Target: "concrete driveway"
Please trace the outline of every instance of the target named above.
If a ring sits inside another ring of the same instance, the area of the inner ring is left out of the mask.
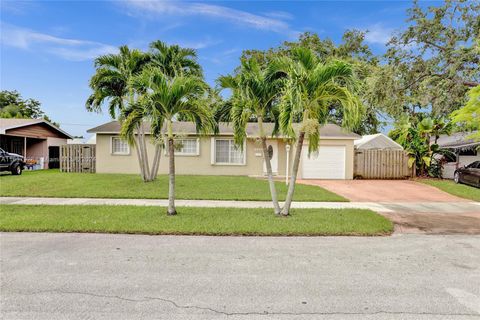
[[[300,183],[319,186],[345,197],[351,201],[362,202],[373,202],[389,209],[389,212],[378,211],[395,223],[395,232],[400,233],[452,234],[480,234],[480,204],[451,195],[437,188],[417,182],[408,180],[299,180]]]
[[[1,233],[0,237],[1,267],[1,318],[50,320],[61,319],[164,319],[247,320],[389,319],[393,320],[454,319],[480,319],[480,236],[446,236],[400,235],[389,237],[213,237],[24,233]]]
[[[298,180],[303,184],[316,185],[324,188],[342,196],[352,201],[367,202],[468,202],[468,200],[451,195],[437,188],[417,182],[409,180]]]

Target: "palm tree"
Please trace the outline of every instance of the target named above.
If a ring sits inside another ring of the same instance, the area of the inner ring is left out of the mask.
[[[211,131],[213,127],[213,118],[209,110],[203,105],[197,102],[198,98],[205,94],[207,86],[203,79],[193,75],[168,77],[159,68],[152,68],[146,70],[132,80],[133,87],[138,89],[147,88],[146,92],[134,107],[129,113],[125,121],[125,127],[124,134],[128,135],[128,132],[133,130],[134,124],[138,119],[146,116],[153,120],[151,129],[152,133],[156,139],[162,139],[162,128],[166,127],[166,140],[168,145],[169,161],[169,203],[167,211],[168,215],[176,215],[175,200],[175,147],[174,143],[175,135],[173,131],[173,121],[179,117],[193,121],[196,126],[197,132],[205,133]]]
[[[234,138],[236,145],[242,148],[244,140],[246,139],[246,128],[249,120],[253,118],[257,120],[259,131],[259,138],[262,144],[263,156],[266,166],[271,196],[274,208],[275,214],[280,214],[280,209],[272,171],[271,162],[267,146],[267,134],[264,129],[263,122],[266,117],[278,113],[273,100],[278,96],[280,87],[278,81],[272,78],[269,72],[270,70],[261,66],[255,58],[242,60],[240,68],[235,76],[223,76],[219,78],[219,82],[222,88],[230,88],[233,92],[228,109],[229,116],[233,124],[234,134]],[[278,122],[276,122],[275,128],[277,128]]]
[[[109,54],[100,56],[95,59],[96,72],[92,77],[90,81],[90,86],[94,92],[87,98],[86,107],[88,111],[100,112],[103,104],[108,102],[108,110],[111,117],[123,120],[122,116],[125,110],[135,103],[139,96],[139,92],[132,88],[131,84],[132,78],[141,73],[143,69],[147,66],[150,60],[150,56],[136,49],[130,49],[126,46],[120,46],[118,54]],[[152,181],[155,177],[150,174],[158,169],[154,167],[150,171],[146,146],[145,135],[141,122],[138,122],[136,127],[137,135],[132,132],[129,142],[135,146],[140,168],[142,179],[145,181]],[[155,155],[154,163],[159,162],[160,152],[159,149]]]
[[[172,78],[178,75],[192,75],[202,77],[203,72],[201,67],[197,61],[197,55],[195,49],[183,48],[177,45],[169,45],[159,40],[150,43],[150,54],[153,66],[157,67],[168,77]]]
[[[136,117],[132,116],[127,128],[122,128],[123,136],[130,144],[135,146],[142,178],[145,182],[154,180],[157,176],[161,154],[162,140],[156,139],[155,143],[155,153],[152,165],[150,168],[146,142],[146,133],[143,124],[145,120],[155,121],[146,111],[140,112],[141,103],[137,103],[145,92],[146,88],[135,87],[135,89],[131,86],[132,78],[139,74],[146,68],[158,68],[168,77],[172,78],[177,75],[194,75],[202,77],[202,69],[198,63],[195,50],[182,48],[177,45],[168,45],[158,40],[150,44],[151,51],[147,54],[135,49],[131,50],[126,46],[121,46],[119,54],[111,54],[98,57],[95,61],[96,73],[90,81],[90,85],[94,92],[88,99],[86,105],[89,111],[100,111],[104,102],[109,101],[109,113],[113,119],[119,114],[119,120],[123,121],[133,111]],[[131,130],[131,125],[135,125],[135,130]]]
[[[286,78],[280,103],[279,123],[283,134],[296,140],[296,147],[291,177],[285,204],[281,212],[282,215],[289,215],[291,204],[293,197],[304,139],[308,138],[308,154],[318,151],[320,138],[320,125],[326,121],[329,111],[329,106],[334,103],[342,108],[342,126],[350,129],[356,127],[361,119],[362,109],[361,103],[352,93],[351,87],[355,82],[354,74],[350,65],[341,61],[333,61],[325,63],[320,62],[319,58],[309,49],[300,47],[293,50],[291,57],[280,57],[273,61],[271,67],[275,73],[283,74]],[[301,117],[298,133],[293,128],[294,119]]]

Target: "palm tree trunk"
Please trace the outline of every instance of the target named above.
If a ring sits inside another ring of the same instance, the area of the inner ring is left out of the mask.
[[[175,152],[173,135],[172,130],[172,124],[169,120],[167,124],[168,133],[169,163],[169,202],[167,212],[168,215],[176,215],[175,200],[175,163],[174,152]]]
[[[281,210],[279,204],[274,180],[273,179],[273,174],[271,164],[271,160],[269,156],[268,151],[266,140],[266,137],[263,130],[263,125],[262,118],[258,116],[258,123],[259,127],[264,159],[267,171],[267,176],[269,183],[269,185],[272,201],[274,208],[274,213],[278,215]]]
[[[146,147],[145,134],[144,129],[142,124],[141,123],[139,127],[140,129],[140,148],[142,153],[142,157],[144,165],[144,172],[146,179],[146,181],[151,181],[150,178],[150,169],[148,159],[148,155]]]
[[[279,214],[280,212],[280,208],[279,204],[276,190],[275,183],[273,179],[273,174],[271,165],[271,161],[269,157],[267,145],[265,136],[261,138],[262,144],[263,154],[266,166],[267,171],[267,175],[269,183],[270,191],[274,209],[275,214]]]
[[[137,126],[137,135],[138,136],[134,137],[135,143],[134,142],[137,155],[139,165],[140,169],[140,173],[143,181],[146,182],[147,180],[147,178],[145,174],[144,164],[141,150],[140,145],[141,145],[140,140],[140,136],[139,131]]]
[[[288,216],[290,212],[290,209],[294,193],[295,185],[299,167],[300,160],[305,134],[305,132],[300,132],[298,137],[293,166],[289,186],[285,203],[280,215]]]
[[[155,152],[152,167],[150,173],[150,179],[151,181],[155,180],[158,173],[158,171],[161,155],[161,148],[159,144],[157,144],[155,148]]]

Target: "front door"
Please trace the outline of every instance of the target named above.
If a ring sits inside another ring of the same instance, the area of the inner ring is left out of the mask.
[[[267,148],[271,150],[271,156],[272,154],[271,161],[272,171],[273,175],[277,175],[278,173],[278,142],[275,140],[267,140]],[[267,174],[266,165],[264,160],[263,162],[263,168],[264,174]],[[263,151],[262,154],[263,156]]]

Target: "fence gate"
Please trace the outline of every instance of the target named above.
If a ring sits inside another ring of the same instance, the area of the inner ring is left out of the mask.
[[[405,179],[411,177],[412,169],[408,167],[408,156],[406,152],[402,150],[387,150],[377,149],[375,150],[355,150],[355,154],[354,177],[365,179]]]
[[[95,167],[96,146],[92,144],[69,144],[60,146],[60,172],[71,172],[90,173],[94,173],[96,168]]]

